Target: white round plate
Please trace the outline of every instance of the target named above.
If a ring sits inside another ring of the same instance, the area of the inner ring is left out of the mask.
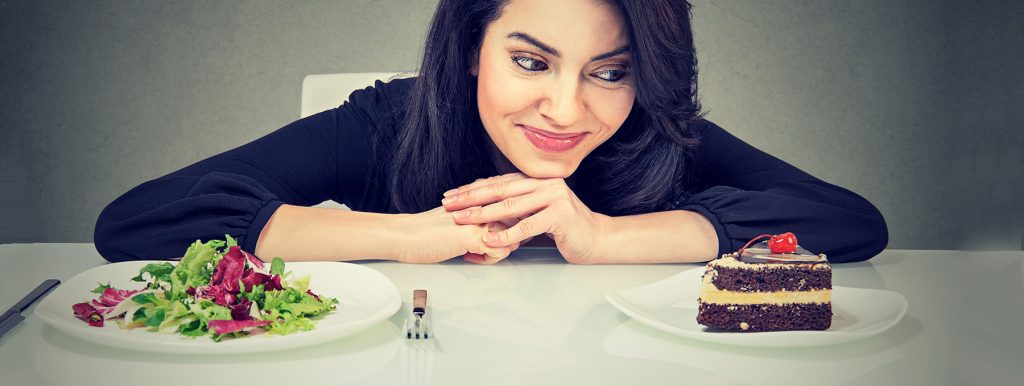
[[[390,317],[401,307],[401,300],[396,286],[384,275],[374,270],[360,265],[336,262],[302,262],[286,263],[286,269],[295,277],[310,276],[310,289],[315,293],[336,298],[339,302],[337,309],[315,321],[314,330],[284,335],[263,334],[215,342],[208,336],[192,338],[173,333],[157,333],[148,331],[144,328],[121,329],[114,320],[109,320],[100,328],[90,326],[73,316],[72,305],[95,298],[97,294],[89,292],[102,283],[109,283],[117,289],[140,289],[144,284],[130,281],[148,261],[134,261],[103,265],[78,274],[58,287],[36,306],[35,312],[44,322],[65,333],[98,344],[134,350],[169,353],[198,354],[246,353],[282,350],[319,344],[359,333]]]
[[[695,268],[656,282],[638,287],[607,292],[605,297],[615,307],[637,321],[665,332],[697,340],[742,346],[761,347],[804,347],[837,344],[873,336],[889,329],[902,319],[907,309],[907,301],[903,296],[895,292],[884,290],[841,287],[834,286],[832,292],[833,319],[829,330],[817,331],[737,332],[713,330],[696,322],[701,278],[705,268]]]

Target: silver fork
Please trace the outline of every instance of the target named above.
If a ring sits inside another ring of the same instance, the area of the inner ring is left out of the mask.
[[[427,290],[418,289],[413,291],[413,299],[412,314],[411,318],[407,318],[405,322],[406,339],[430,339],[432,334],[430,326],[429,320],[423,317],[426,313],[427,303]]]
[[[431,385],[434,356],[440,349],[431,327],[431,314],[426,312],[427,308],[427,290],[414,290],[412,312],[405,320],[406,344],[402,346],[401,362],[404,381],[404,385]]]

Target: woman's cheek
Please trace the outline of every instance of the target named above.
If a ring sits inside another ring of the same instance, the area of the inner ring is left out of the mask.
[[[631,92],[613,92],[598,98],[598,106],[592,110],[598,117],[601,122],[613,131],[617,130],[627,118],[632,108],[635,94]]]

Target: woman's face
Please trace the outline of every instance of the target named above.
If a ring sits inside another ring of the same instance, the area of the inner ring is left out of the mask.
[[[483,125],[496,148],[520,171],[534,178],[567,177],[575,171],[584,157],[614,134],[629,115],[635,96],[633,77],[629,71],[628,33],[622,18],[615,6],[592,0],[510,0],[500,17],[488,26],[481,47],[477,63],[472,72],[478,79],[478,107]]]

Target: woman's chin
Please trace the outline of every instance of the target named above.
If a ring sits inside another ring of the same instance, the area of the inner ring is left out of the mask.
[[[524,167],[518,167],[519,170],[526,175],[532,178],[567,178],[576,170],[578,163],[570,165],[559,163],[544,162]]]

